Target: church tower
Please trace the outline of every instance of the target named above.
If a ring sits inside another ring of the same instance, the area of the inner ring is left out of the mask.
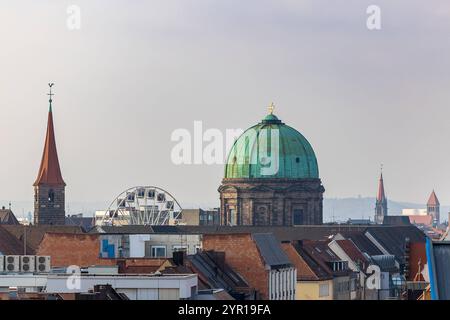
[[[440,222],[440,203],[436,195],[434,189],[431,194],[427,203],[427,214],[433,216],[433,225],[435,226],[439,224]]]
[[[43,154],[40,167],[37,178],[33,185],[34,187],[34,224],[39,225],[65,225],[65,183],[62,177],[58,159],[55,137],[54,132],[52,109],[52,89],[53,83],[49,84],[50,89],[49,98],[49,107],[47,129]]]
[[[382,224],[384,219],[384,216],[388,216],[387,199],[385,193],[384,186],[383,175],[382,172],[379,180],[378,195],[377,193],[375,212],[375,222],[378,224]]]

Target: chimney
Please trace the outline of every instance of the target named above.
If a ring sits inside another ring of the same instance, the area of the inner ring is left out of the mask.
[[[175,265],[180,266],[184,266],[184,262],[186,253],[184,250],[179,250],[181,251],[174,251],[173,254],[173,261]]]
[[[127,269],[126,265],[126,261],[123,259],[121,259],[117,261],[118,270],[119,274],[126,273],[126,269]]]

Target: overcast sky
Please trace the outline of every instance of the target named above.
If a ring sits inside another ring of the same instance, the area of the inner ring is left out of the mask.
[[[173,165],[170,155],[175,143],[170,140],[171,133],[180,127],[193,132],[193,121],[202,120],[204,128],[246,128],[258,122],[267,112],[266,106],[273,100],[277,106],[275,112],[283,121],[300,131],[311,143],[318,158],[320,176],[326,189],[325,197],[375,196],[380,163],[384,164],[386,193],[390,199],[423,203],[434,187],[442,203],[450,203],[450,131],[448,127],[450,112],[450,4],[448,0],[419,1],[253,0],[70,1],[0,1],[0,153],[0,199],[31,200],[44,142],[48,107],[47,82],[54,81],[54,118],[59,155],[68,201],[108,201],[128,187],[139,185],[156,185],[170,190],[182,204],[217,205],[219,201],[217,189],[223,175],[223,165]],[[372,4],[380,5],[382,30],[370,32],[366,26],[366,8]],[[67,26],[67,7],[73,4],[81,8],[81,30],[70,30]]]

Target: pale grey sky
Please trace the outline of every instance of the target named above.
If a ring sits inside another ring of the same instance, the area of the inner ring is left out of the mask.
[[[415,1],[258,0],[64,1],[0,1],[0,151],[0,199],[33,200],[32,184],[36,176],[43,147],[48,107],[47,82],[55,82],[54,113],[59,155],[69,201],[111,201],[119,192],[133,185],[154,184],[170,190],[182,204],[218,204],[218,188],[223,174],[223,167],[218,165],[175,166],[171,163],[170,152],[174,144],[170,139],[171,132],[179,127],[193,131],[193,121],[202,119],[204,128],[246,128],[258,122],[266,113],[266,106],[273,100],[277,106],[276,114],[285,122],[302,132],[312,145],[318,158],[320,174],[328,197],[375,196],[380,163],[384,163],[386,190],[389,199],[422,203],[434,187],[442,203],[450,203],[449,147],[450,132],[448,128],[450,92],[450,4],[449,0]],[[373,3],[381,7],[382,30],[370,32],[366,27],[366,8]],[[81,29],[71,31],[66,27],[67,7],[73,3],[81,8]]]

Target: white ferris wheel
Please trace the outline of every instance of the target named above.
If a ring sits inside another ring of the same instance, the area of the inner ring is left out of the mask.
[[[101,219],[101,225],[119,226],[128,225],[177,225],[181,218],[182,208],[176,199],[167,191],[155,186],[140,186],[130,188],[124,191],[113,200]]]

